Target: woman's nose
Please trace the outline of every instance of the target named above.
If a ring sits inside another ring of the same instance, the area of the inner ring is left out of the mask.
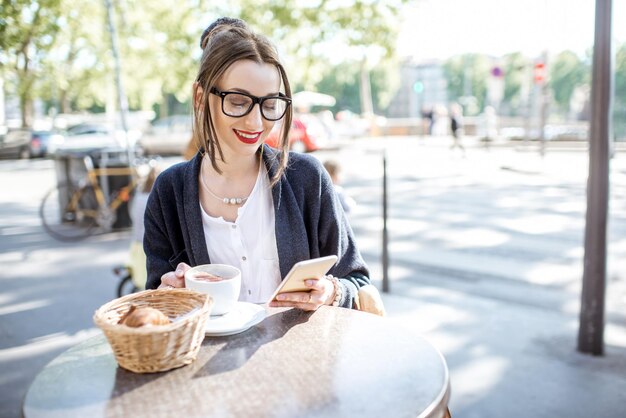
[[[252,128],[261,128],[263,124],[263,118],[261,113],[260,104],[255,104],[250,112],[245,117],[245,121],[246,125]]]

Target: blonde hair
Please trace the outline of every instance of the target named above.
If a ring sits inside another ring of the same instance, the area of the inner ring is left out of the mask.
[[[278,52],[265,36],[252,32],[243,21],[236,19],[222,19],[217,21],[204,32],[201,41],[203,52],[199,70],[196,80],[197,86],[202,87],[201,105],[193,107],[193,116],[192,140],[198,149],[202,148],[208,154],[214,169],[220,173],[217,163],[217,156],[223,160],[224,156],[212,121],[209,103],[209,95],[227,69],[234,63],[241,60],[246,60],[273,65],[277,68],[287,97],[291,98],[291,90],[286,72],[278,57]],[[292,119],[292,109],[289,105],[282,121],[281,134],[279,144],[278,167],[271,181],[272,186],[278,182],[287,165],[289,144],[288,137]],[[192,96],[196,98],[196,90]]]

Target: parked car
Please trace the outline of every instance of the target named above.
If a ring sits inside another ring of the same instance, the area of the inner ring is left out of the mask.
[[[97,124],[85,123],[68,128],[60,141],[48,144],[48,152],[52,154],[59,152],[68,151],[86,150],[110,148],[117,149],[126,148],[127,139],[130,146],[134,147],[141,134],[136,130],[131,130],[126,134],[123,130],[115,129],[105,124]]]
[[[312,115],[307,115],[308,117],[293,117],[292,124],[289,134],[289,146],[291,150],[298,152],[312,152],[328,146],[329,140],[329,135],[327,127],[318,119]],[[272,147],[277,148],[280,140],[279,136],[281,131],[282,121],[278,121],[265,142]]]
[[[188,144],[192,136],[192,119],[190,115],[173,115],[153,122],[148,130],[139,140],[139,145],[145,154],[154,155],[182,155]]]
[[[336,120],[334,124],[334,128],[336,135],[340,138],[351,138],[364,137],[369,135],[371,122],[348,110],[343,110],[336,113]]]
[[[50,147],[54,148],[58,144],[63,141],[63,136],[59,133],[55,131],[33,131],[28,128],[8,130],[4,127],[0,127],[0,156],[7,158],[27,158],[46,157]]]
[[[63,135],[55,131],[33,131],[31,137],[29,147],[31,158],[48,156],[49,149],[53,149],[63,142]]]
[[[31,131],[27,129],[19,129],[9,130],[3,126],[0,129],[0,157],[7,158],[30,158],[30,147]]]

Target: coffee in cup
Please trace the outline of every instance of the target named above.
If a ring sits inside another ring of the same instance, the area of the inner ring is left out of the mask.
[[[228,313],[235,305],[239,297],[241,285],[241,273],[239,269],[233,266],[222,264],[206,264],[194,267],[188,270],[185,274],[185,287],[203,293],[208,294],[212,297],[214,304],[212,308],[211,315],[222,315]]]

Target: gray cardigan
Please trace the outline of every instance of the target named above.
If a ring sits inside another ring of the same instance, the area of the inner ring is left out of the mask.
[[[290,152],[288,167],[280,180],[273,186],[272,191],[275,213],[275,231],[281,276],[284,277],[294,264],[299,261],[334,254],[340,257],[329,273],[338,278],[343,291],[340,306],[352,307],[359,288],[369,283],[369,272],[356,246],[354,236],[341,207],[329,176],[319,161],[312,156]],[[148,274],[146,289],[159,287],[161,275],[172,270],[182,261],[192,266],[211,263],[206,245],[199,202],[199,187],[198,180],[202,157],[198,154],[191,161],[174,165],[160,174],[150,195],[144,217],[145,230],[144,241]],[[273,149],[264,145],[263,159],[271,179],[276,171],[278,153]]]

